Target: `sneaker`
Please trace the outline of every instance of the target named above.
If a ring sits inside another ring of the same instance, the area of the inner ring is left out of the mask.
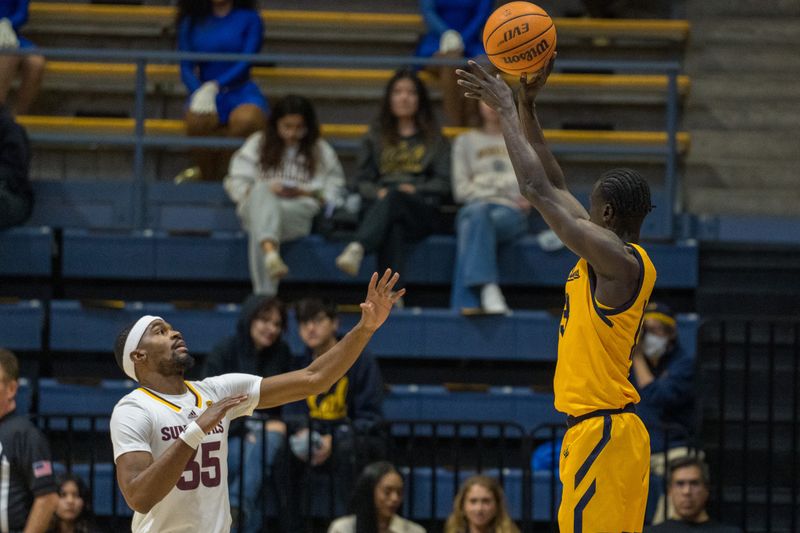
[[[279,279],[285,276],[289,273],[289,268],[282,259],[277,251],[273,250],[265,254],[264,261],[267,273],[272,279]]]
[[[185,169],[175,176],[174,181],[175,184],[179,184],[189,182],[200,181],[202,178],[202,174],[201,170],[198,166],[194,166]]]
[[[549,229],[543,231],[537,235],[536,239],[540,247],[543,251],[550,252],[558,251],[564,247],[563,243],[555,233],[555,232]]]
[[[488,314],[507,314],[509,310],[504,297],[498,285],[493,283],[490,283],[483,286],[481,290],[481,306],[484,312]]]
[[[336,258],[335,263],[337,267],[343,272],[353,277],[357,276],[364,256],[364,248],[359,242],[352,242],[347,245],[341,254]]]

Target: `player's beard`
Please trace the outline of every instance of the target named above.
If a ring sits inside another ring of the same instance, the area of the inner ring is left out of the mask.
[[[194,366],[195,360],[188,352],[180,353],[176,351],[172,351],[169,359],[161,362],[159,371],[163,375],[183,375],[188,370]]]

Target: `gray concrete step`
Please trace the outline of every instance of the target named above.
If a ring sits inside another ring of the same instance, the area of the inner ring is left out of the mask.
[[[686,70],[692,79],[692,85],[689,97],[690,104],[695,101],[720,102],[733,102],[740,101],[744,105],[754,101],[774,101],[781,104],[785,102],[800,102],[800,84],[795,73],[785,72],[756,73],[750,72],[707,72],[693,67]]]
[[[796,0],[761,0],[756,2],[751,0],[703,0],[687,2],[686,10],[690,19],[698,20],[704,17],[726,16],[755,17],[770,17],[775,18],[800,16],[800,3]]]
[[[754,160],[746,158],[690,158],[686,166],[686,186],[690,188],[702,187],[723,188],[742,188],[787,189],[796,188],[798,183],[797,165],[793,162],[776,162],[769,160]]]
[[[768,131],[734,130],[729,131],[710,129],[691,129],[692,148],[687,161],[704,161],[704,157],[710,160],[729,159],[747,159],[789,162],[798,160],[798,142],[797,137],[782,131]]]
[[[685,196],[685,204],[690,212],[698,214],[760,215],[767,214],[777,216],[800,216],[800,191],[796,188],[783,189],[743,188],[732,189],[722,188],[698,187],[687,189]]]
[[[762,17],[738,17],[710,17],[692,21],[691,32],[691,46],[698,46],[704,43],[741,44],[757,45],[774,44],[785,46],[792,45],[800,45],[800,25],[795,17],[788,17],[779,19]]]
[[[754,73],[762,73],[785,72],[800,74],[800,55],[795,47],[776,44],[753,45],[744,43],[703,44],[692,46],[688,54],[685,64],[686,71],[691,74],[728,72],[732,74],[741,72]]]
[[[800,135],[800,98],[794,100],[779,102],[771,99],[766,101],[758,100],[745,102],[724,100],[715,102],[706,100],[692,99],[685,111],[684,129],[713,129],[730,130],[734,129],[795,131],[796,135]]]

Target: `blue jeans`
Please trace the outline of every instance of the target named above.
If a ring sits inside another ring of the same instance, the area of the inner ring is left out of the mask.
[[[466,205],[459,210],[456,223],[457,229],[457,250],[451,300],[451,308],[455,309],[480,307],[480,288],[486,284],[498,282],[497,251],[498,246],[512,241],[526,232],[528,225],[526,215],[520,210],[499,204],[478,201]]]
[[[259,533],[262,529],[262,510],[266,503],[266,491],[262,491],[263,475],[271,475],[277,453],[283,447],[284,437],[283,433],[270,431],[266,432],[267,440],[265,453],[266,467],[262,462],[263,433],[260,429],[256,431],[251,430],[246,434],[243,453],[244,457],[244,502],[240,501],[240,491],[241,437],[234,437],[229,440],[228,462],[229,470],[229,493],[231,506],[239,508],[240,515],[244,513],[244,528],[239,528],[239,533]]]

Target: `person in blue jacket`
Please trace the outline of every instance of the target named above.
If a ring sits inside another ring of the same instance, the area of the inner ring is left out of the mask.
[[[18,71],[21,73],[21,81],[16,96],[16,102],[12,109],[14,115],[22,115],[26,114],[39,92],[45,67],[45,58],[39,54],[19,55],[0,54],[0,104],[5,104],[12,83]],[[11,50],[17,49],[28,50],[35,47],[31,41],[19,35],[20,28],[28,21],[29,0],[0,0],[0,49]]]
[[[689,353],[679,340],[675,315],[667,305],[659,302],[650,302],[644,313],[642,334],[632,356],[631,379],[641,397],[637,412],[650,434],[651,448],[651,489],[648,510],[658,518],[664,517],[663,478],[667,463],[675,457],[689,455],[693,446],[696,421],[695,391],[694,387],[695,363],[693,355]]]
[[[180,63],[181,78],[189,94],[186,116],[187,133],[191,136],[223,135],[244,138],[263,128],[269,111],[267,100],[250,76],[251,63],[244,61],[197,61],[185,60]],[[179,51],[210,53],[255,54],[261,51],[264,28],[259,12],[255,8],[255,0],[179,0],[178,5],[177,26]],[[187,175],[179,176],[179,181],[186,179],[219,180],[226,171],[228,157],[221,157],[213,151],[203,150],[195,153],[197,168],[190,169]]]
[[[452,58],[477,58],[485,53],[482,39],[483,27],[494,6],[494,0],[420,0],[420,9],[428,31],[420,40],[416,52],[417,57],[430,57],[434,55]],[[454,126],[476,126],[478,120],[476,103],[463,97],[462,92],[457,85],[453,66],[444,66],[437,69],[442,93],[442,104],[447,124]]]
[[[284,406],[283,416],[290,433],[289,486],[288,531],[303,531],[300,521],[310,510],[301,508],[305,502],[311,501],[333,493],[335,510],[339,514],[344,512],[356,475],[366,463],[382,457],[384,444],[380,430],[383,419],[383,381],[376,359],[366,351],[347,373],[325,393]],[[326,350],[332,343],[336,344],[339,321],[334,305],[317,299],[309,298],[298,301],[295,307],[300,336],[306,348],[304,355],[295,358],[295,367],[301,368]],[[308,467],[312,467],[312,483],[303,483]],[[310,500],[305,491],[312,491]]]

